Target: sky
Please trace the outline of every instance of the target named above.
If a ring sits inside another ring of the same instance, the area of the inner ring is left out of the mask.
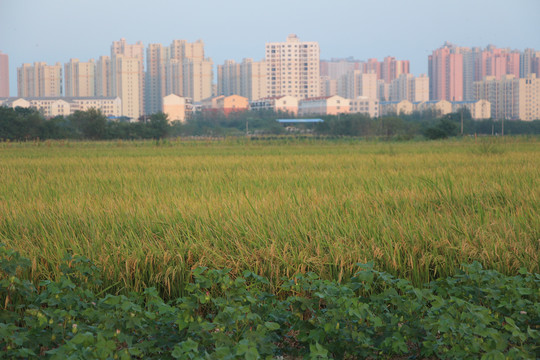
[[[540,49],[540,0],[336,0],[332,1],[310,0],[274,0],[270,1],[242,0],[214,1],[206,0],[176,1],[154,0],[0,0],[0,51],[9,55],[10,67],[10,94],[16,96],[16,70],[21,64],[42,61],[52,64],[58,62],[65,63],[74,58],[84,61],[104,55],[110,55],[111,42],[124,38],[131,44],[141,40],[145,46],[151,43],[170,44],[173,39],[183,39],[190,42],[202,39],[205,44],[205,55],[213,59],[214,65],[221,64],[228,58],[240,61],[244,58],[264,59],[265,42],[285,41],[288,34],[297,34],[301,41],[319,41],[322,59],[353,57],[360,60],[393,56],[401,60],[410,60],[412,74],[427,73],[427,56],[446,41],[460,45],[485,47],[489,44],[521,50],[528,48]]]

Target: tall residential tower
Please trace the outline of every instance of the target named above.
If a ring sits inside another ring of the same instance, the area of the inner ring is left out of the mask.
[[[270,96],[278,96],[289,95],[299,98],[311,98],[320,96],[320,50],[317,42],[302,42],[295,34],[288,35],[287,42],[280,42],[266,43],[266,61],[268,82],[267,85],[267,94]]]
[[[120,97],[122,101],[122,111],[123,115],[133,119],[138,119],[144,112],[144,46],[140,41],[135,44],[128,44],[123,37],[120,41],[114,41],[111,47],[111,95]]]
[[[7,54],[3,54],[0,50],[0,97],[9,97],[9,58]]]
[[[30,64],[24,64],[17,69],[18,93],[18,97],[57,97],[62,96],[62,66],[59,62],[54,65],[48,65],[43,62],[37,62],[32,65]]]

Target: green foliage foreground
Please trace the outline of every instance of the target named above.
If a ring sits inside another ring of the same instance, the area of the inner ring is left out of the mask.
[[[4,358],[103,359],[116,358],[244,359],[273,358],[277,357],[321,359],[400,358],[480,358],[484,359],[535,358],[540,352],[540,275],[521,270],[519,275],[510,277],[484,269],[476,262],[454,276],[437,280],[422,288],[415,288],[409,282],[361,265],[354,277],[343,283],[325,280],[312,273],[283,280],[281,297],[264,291],[269,281],[248,271],[233,279],[226,270],[210,270],[201,267],[193,271],[184,296],[165,303],[153,287],[143,292],[120,296],[92,291],[101,280],[95,265],[85,258],[67,256],[61,266],[62,276],[56,281],[42,281],[37,288],[26,279],[32,263],[13,251],[0,247],[0,298],[3,308],[0,312],[0,355]]]

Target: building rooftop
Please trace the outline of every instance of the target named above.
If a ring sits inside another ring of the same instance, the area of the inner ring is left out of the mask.
[[[277,119],[276,121],[280,123],[317,123],[324,122],[324,120],[322,119]]]

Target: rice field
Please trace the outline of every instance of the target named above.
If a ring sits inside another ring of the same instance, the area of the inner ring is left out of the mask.
[[[231,268],[235,274],[248,270],[267,277],[276,289],[282,278],[309,271],[317,272],[322,278],[341,280],[357,272],[357,263],[374,262],[375,268],[410,280],[418,286],[438,277],[452,275],[461,264],[478,261],[486,267],[511,275],[523,267],[531,272],[540,273],[540,231],[539,200],[540,150],[538,138],[470,139],[435,142],[388,143],[375,141],[290,139],[262,140],[231,139],[219,140],[180,140],[163,142],[62,142],[0,143],[0,242],[33,260],[31,277],[35,280],[58,278],[58,264],[67,251],[91,258],[103,270],[106,280],[102,286],[120,292],[154,286],[165,296],[180,296],[191,269],[196,267]]]

